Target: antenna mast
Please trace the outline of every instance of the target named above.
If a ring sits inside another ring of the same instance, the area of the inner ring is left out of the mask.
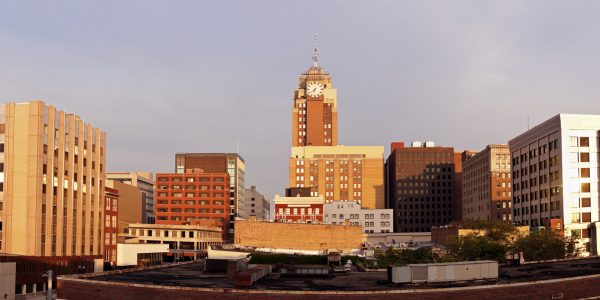
[[[314,41],[313,58],[313,67],[318,67],[318,49],[317,45],[318,39],[318,34],[315,34],[314,37]]]

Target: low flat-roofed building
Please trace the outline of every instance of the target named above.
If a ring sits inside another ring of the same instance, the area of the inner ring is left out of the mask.
[[[161,264],[162,262],[163,254],[169,253],[169,245],[165,244],[128,244],[119,243],[117,246],[117,266],[121,267],[134,266],[144,266]]]
[[[363,209],[360,203],[353,201],[332,201],[334,202],[324,204],[324,223],[334,225],[348,223],[352,225],[362,226],[364,233],[386,233],[393,232],[393,209]]]
[[[127,231],[124,235],[127,243],[156,244],[169,244],[169,255],[189,257],[196,257],[199,255],[204,255],[210,245],[223,244],[222,228],[194,225],[178,225],[156,224],[130,224]]]

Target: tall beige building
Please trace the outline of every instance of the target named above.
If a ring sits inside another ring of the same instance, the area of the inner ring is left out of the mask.
[[[334,201],[356,201],[364,208],[385,208],[383,157],[385,152],[383,146],[338,146],[318,146],[292,147],[289,163],[289,187],[311,187],[312,196],[322,195],[327,203]]]
[[[505,144],[499,144],[497,145],[489,145],[482,151],[467,159],[463,162],[462,175],[463,188],[462,189],[462,214],[464,220],[493,220],[512,221],[512,207],[511,200],[512,196],[510,163],[511,163],[509,146]]]
[[[0,229],[0,253],[39,256],[56,256],[103,255],[103,210],[105,175],[106,133],[83,121],[80,117],[60,111],[40,101],[33,101],[25,103],[9,103],[0,105]]]

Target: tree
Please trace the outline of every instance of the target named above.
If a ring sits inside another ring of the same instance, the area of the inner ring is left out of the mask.
[[[458,238],[451,239],[447,246],[448,253],[454,260],[467,261],[490,260],[494,260],[500,262],[504,262],[508,247],[503,242],[494,240],[487,236],[482,236],[474,234],[472,234]]]
[[[545,261],[555,259],[561,259],[578,256],[580,250],[578,244],[579,237],[575,235],[568,237],[563,237],[556,231],[548,229],[544,229],[530,233],[528,236],[521,237],[516,240],[513,248],[515,252],[522,252],[526,261]]]
[[[469,229],[481,230],[485,232],[485,236],[489,237],[491,240],[499,242],[510,243],[510,239],[518,234],[518,231],[516,227],[508,222],[491,220],[492,221],[480,220],[468,220],[463,223],[462,228]]]

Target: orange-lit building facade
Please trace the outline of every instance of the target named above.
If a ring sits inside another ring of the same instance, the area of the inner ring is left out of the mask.
[[[104,242],[104,260],[114,266],[116,266],[117,256],[117,240],[118,228],[117,224],[118,216],[118,211],[119,191],[113,188],[105,187],[104,217],[105,218],[104,227],[104,233],[105,237]]]
[[[316,224],[323,223],[324,220],[323,215],[325,201],[322,196],[304,197],[299,196],[295,197],[281,197],[277,194],[274,199],[275,215],[275,222],[294,223],[309,223]]]
[[[337,102],[337,92],[332,83],[332,76],[317,64],[317,55],[318,51],[315,46],[313,57],[313,66],[300,75],[298,87],[295,91],[292,112],[292,147],[313,146],[333,146],[338,144],[338,136],[337,125],[338,121]]]
[[[155,208],[156,224],[168,224],[177,225],[190,224],[202,220],[214,220],[218,222],[223,229],[223,233],[226,234],[228,229],[229,205],[229,175],[226,173],[203,173],[198,170],[190,170],[185,174],[173,173],[160,173],[156,175],[156,184],[157,188],[155,197],[156,201]]]

